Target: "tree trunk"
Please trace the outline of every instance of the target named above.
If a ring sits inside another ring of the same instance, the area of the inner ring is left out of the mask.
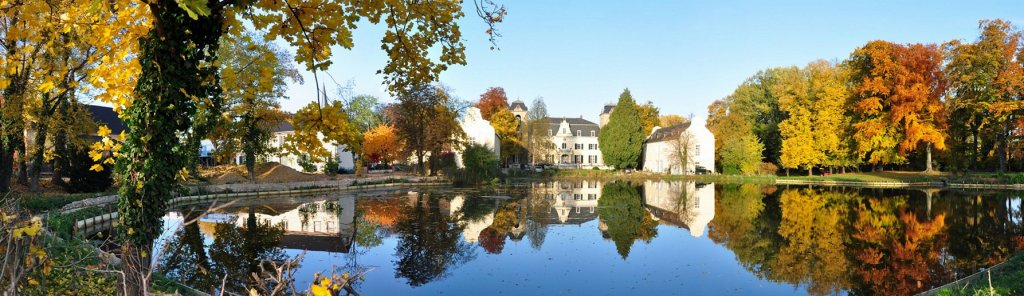
[[[24,138],[23,130],[19,130],[19,142],[17,147],[18,151],[19,170],[18,175],[18,183],[25,186],[28,186],[28,164],[26,150],[26,142]]]
[[[808,176],[813,176],[813,168],[808,167],[810,168],[806,169],[808,170]]]
[[[41,189],[39,185],[44,157],[47,128],[46,124],[36,124],[36,131],[32,156],[32,161],[30,169],[30,178],[29,187],[31,192],[37,192]],[[48,107],[44,105],[44,109]]]
[[[256,161],[256,157],[252,151],[246,151],[244,154],[245,164],[247,171],[248,177],[251,183],[256,183],[255,169]]]
[[[926,146],[926,167],[925,172],[931,172],[933,171],[932,162],[932,158],[931,143],[927,143]]]
[[[127,295],[148,295],[148,287],[150,271],[150,264],[151,258],[148,256],[152,249],[147,245],[139,246],[132,242],[125,241],[122,247],[122,268],[124,273],[123,278]],[[142,256],[144,251],[147,256]]]
[[[53,172],[51,178],[51,182],[56,185],[64,185],[63,174],[63,163],[70,156],[66,153],[70,150],[66,148],[67,142],[67,136],[66,132],[62,130],[58,130],[55,134],[54,141],[55,156],[51,162]]]
[[[8,145],[4,144],[0,144],[0,167],[0,191],[5,193],[11,191],[11,180],[13,176],[13,166],[14,162],[13,155],[13,148]]]
[[[424,164],[424,152],[420,149],[417,153],[418,164],[419,174],[421,176],[425,176],[426,174],[426,170]]]
[[[1007,160],[1008,142],[1007,144],[1008,138],[1007,132],[1001,132],[999,135],[999,145],[997,149],[998,159],[998,172],[1002,173],[1006,172]]]

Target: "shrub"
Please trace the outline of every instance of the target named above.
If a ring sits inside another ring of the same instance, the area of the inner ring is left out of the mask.
[[[323,171],[326,175],[331,176],[337,175],[340,170],[340,164],[335,157],[330,157],[324,165]]]
[[[311,161],[311,159],[309,155],[300,155],[298,158],[298,165],[302,168],[304,172],[316,172],[317,168],[315,164]]]
[[[498,176],[498,158],[490,149],[484,146],[475,144],[467,147],[462,156],[463,163],[466,168],[459,173],[455,174],[456,183],[478,184],[485,181],[489,181]]]
[[[775,164],[768,162],[763,162],[759,165],[757,173],[758,175],[767,176],[776,175],[779,169]]]

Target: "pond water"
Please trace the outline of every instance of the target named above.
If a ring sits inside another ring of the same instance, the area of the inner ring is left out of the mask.
[[[213,291],[226,276],[226,289],[241,292],[251,285],[249,273],[260,270],[260,262],[281,262],[305,253],[294,275],[298,290],[306,290],[317,272],[366,271],[365,279],[355,287],[362,295],[467,294],[548,295],[552,294],[759,295],[845,294],[866,295],[910,295],[957,279],[999,262],[1024,247],[1021,194],[1015,191],[937,191],[704,184],[689,182],[550,182],[496,190],[411,189],[365,194],[336,193],[318,196],[239,201],[207,211],[209,204],[178,209],[165,216],[164,251],[156,252],[167,275],[199,290]]]

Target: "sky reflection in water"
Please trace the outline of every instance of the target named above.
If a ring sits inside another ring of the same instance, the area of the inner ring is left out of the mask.
[[[500,192],[433,190],[422,192],[390,192],[358,197],[340,193],[321,196],[238,202],[207,216],[184,208],[167,216],[164,236],[171,246],[160,265],[170,276],[206,292],[217,286],[225,273],[229,275],[228,289],[239,291],[252,284],[242,274],[258,270],[261,260],[280,261],[308,250],[296,277],[298,290],[306,289],[315,272],[372,268],[357,289],[365,295],[451,294],[653,294],[778,295],[811,294],[905,295],[927,290],[1001,261],[1023,246],[1020,192],[1003,191],[981,192],[788,187],[753,185],[725,185],[651,181],[643,183],[577,181],[534,183]],[[197,217],[202,221],[174,233],[181,221]],[[485,196],[511,196],[506,199]]]

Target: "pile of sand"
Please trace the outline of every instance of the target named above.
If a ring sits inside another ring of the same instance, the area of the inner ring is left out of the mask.
[[[215,178],[210,181],[214,184],[231,184],[244,183],[249,182],[247,178],[243,176],[233,172],[227,172]]]
[[[326,176],[319,174],[308,174],[297,171],[289,167],[276,163],[269,163],[258,168],[257,169],[257,178],[258,182],[263,183],[299,182],[321,180],[326,179]]]
[[[258,164],[255,171],[257,183],[276,183],[313,181],[330,179],[326,176],[321,174],[315,174],[303,173],[279,163],[274,162]],[[204,169],[202,175],[213,184],[228,184],[243,183],[250,182],[246,176],[248,175],[244,165],[222,165]]]

